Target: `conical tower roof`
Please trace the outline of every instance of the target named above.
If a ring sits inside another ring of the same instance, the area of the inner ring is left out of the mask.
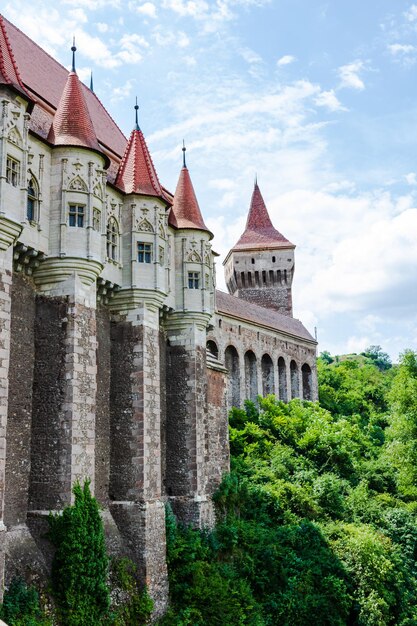
[[[167,199],[162,189],[143,134],[138,125],[136,125],[131,134],[122,160],[120,164],[115,183],[120,189],[129,194],[134,193],[159,197],[167,203]]]
[[[212,238],[213,236],[205,224],[203,219],[195,193],[189,172],[185,162],[185,146],[183,147],[184,161],[180,174],[174,196],[173,205],[169,217],[169,223],[174,227],[180,229],[191,229],[202,230],[208,232]]]
[[[101,152],[98,141],[84,96],[82,86],[76,73],[73,62],[73,68],[69,74],[48,135],[48,141],[57,146],[64,145],[85,147],[96,151]]]
[[[19,72],[7,34],[3,18],[0,14],[0,84],[4,84],[8,85],[27,99],[33,109],[33,102],[22,83]]]
[[[295,246],[284,237],[279,231],[275,229],[270,219],[269,214],[264,201],[257,182],[255,183],[248,216],[244,232],[232,250],[258,249],[272,248],[270,249],[285,248],[294,248]]]

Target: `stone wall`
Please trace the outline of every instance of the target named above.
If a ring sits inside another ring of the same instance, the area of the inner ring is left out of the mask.
[[[62,406],[65,394],[65,343],[67,319],[67,302],[59,298],[49,298],[45,296],[37,296],[36,301],[35,332],[35,363],[33,397],[31,464],[31,470],[29,500],[29,508],[33,510],[52,510],[61,508],[69,502],[63,496],[61,488],[61,466],[68,459],[69,451],[62,437]]]
[[[5,510],[4,520],[7,527],[25,523],[28,507],[32,412],[32,394],[35,358],[34,339],[35,299],[35,293],[32,281],[23,275],[14,273],[11,291],[11,324],[8,413],[7,431],[6,472]]]
[[[286,402],[294,397],[312,400],[318,400],[316,361],[316,344],[306,340],[294,338],[285,333],[240,320],[218,313],[215,317],[214,329],[208,334],[208,340],[216,343],[219,360],[224,363],[229,373],[227,401],[229,408],[234,405],[242,405],[245,399],[256,399],[257,395],[264,395],[268,391]]]
[[[97,386],[95,432],[95,496],[102,506],[108,506],[110,475],[110,384],[111,376],[110,345],[110,316],[108,310],[102,306],[97,309]]]

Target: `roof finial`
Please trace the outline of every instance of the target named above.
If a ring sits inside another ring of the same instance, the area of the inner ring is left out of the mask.
[[[75,53],[77,49],[75,45],[75,36],[73,36],[73,44],[71,48],[72,54],[72,67],[71,71],[73,72],[77,71],[75,69]]]
[[[183,138],[183,146],[182,150],[183,154],[183,167],[186,168],[186,160],[185,155],[186,151],[185,142]]]
[[[136,103],[134,107],[135,111],[135,128],[136,130],[140,130],[140,128],[138,122],[138,111],[139,107],[137,99],[137,96],[136,99]]]
[[[93,93],[94,92],[93,81],[93,73],[91,69],[90,82],[90,89]]]
[[[258,183],[257,182],[257,173],[255,173],[254,187],[257,187]]]

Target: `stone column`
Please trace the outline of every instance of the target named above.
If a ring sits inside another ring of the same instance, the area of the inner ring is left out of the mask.
[[[6,434],[8,403],[8,380],[10,345],[10,318],[11,304],[10,291],[12,279],[12,250],[11,248],[6,251],[1,250],[0,255],[0,599],[2,598],[4,579],[5,549],[6,528],[4,524],[5,469],[6,451]]]
[[[111,335],[111,457],[110,480],[110,510],[133,560],[137,563],[142,579],[155,603],[154,616],[160,616],[165,612],[168,598],[168,585],[166,561],[165,510],[162,499],[161,474],[160,355],[159,332],[159,302],[121,291],[117,293],[111,305],[113,312],[119,306],[119,313],[113,317]]]
[[[35,333],[35,377],[34,381],[30,495],[30,515],[43,514],[50,510],[59,510],[73,500],[72,488],[76,481],[82,482],[87,479],[91,481],[91,489],[94,494],[96,371],[96,347],[95,282],[86,286],[75,273],[59,285],[43,290],[44,294],[37,297]]]
[[[166,325],[169,344],[167,359],[167,439],[166,486],[174,511],[182,522],[202,527],[211,527],[214,523],[214,511],[208,487],[208,418],[206,406],[207,389],[206,362],[206,333],[207,317],[203,314],[191,313],[172,314],[167,318]]]

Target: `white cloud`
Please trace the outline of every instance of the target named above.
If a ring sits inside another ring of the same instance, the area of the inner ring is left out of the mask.
[[[156,5],[150,2],[145,2],[144,4],[136,6],[135,9],[137,13],[144,15],[151,18],[156,18]]]
[[[134,83],[134,80],[128,80],[122,85],[113,89],[112,89],[110,97],[111,102],[114,103],[127,98],[131,94]]]
[[[67,14],[72,18],[78,23],[87,23],[88,21],[87,15],[86,15],[85,11],[81,8],[77,8],[70,10]]]
[[[362,79],[359,75],[364,69],[365,66],[363,61],[359,60],[354,61],[354,62],[344,65],[339,68],[339,76],[341,80],[340,87],[346,88],[350,88],[358,90],[362,90],[366,87]]]
[[[410,186],[414,186],[417,185],[417,180],[416,173],[412,172],[409,173],[404,176],[404,177],[406,181]]]
[[[315,99],[315,104],[318,106],[324,107],[332,111],[346,111],[346,109],[341,103],[338,99],[333,89],[328,91],[323,91],[318,94]]]
[[[416,47],[410,44],[401,44],[395,43],[397,44],[391,44],[387,47],[393,56],[402,55],[408,55],[413,53],[416,51]]]
[[[277,60],[277,66],[279,67],[287,65],[292,63],[295,62],[296,58],[293,56],[288,54],[281,57],[281,58]]]
[[[408,10],[404,13],[404,15],[409,22],[413,22],[417,20],[417,5],[413,4],[412,4]]]
[[[109,26],[107,23],[99,22],[97,23],[96,24],[97,30],[101,33],[105,33],[109,31]]]

